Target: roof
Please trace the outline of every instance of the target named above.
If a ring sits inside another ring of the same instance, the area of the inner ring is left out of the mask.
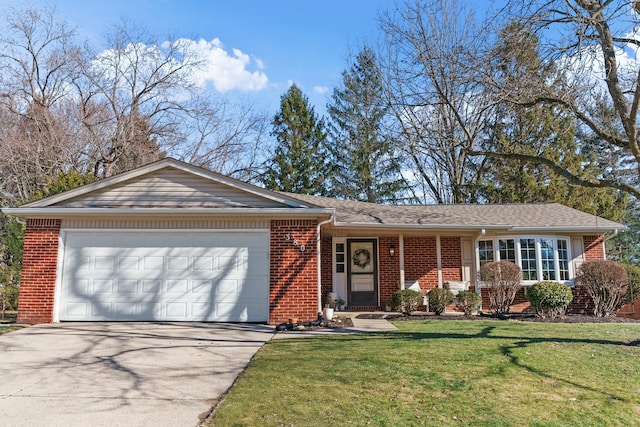
[[[429,205],[383,205],[372,203],[343,200],[314,196],[285,193],[281,194],[319,208],[335,208],[335,226],[385,227],[473,229],[524,231],[534,230],[583,231],[605,232],[625,229],[624,225],[556,203],[528,204],[451,204]]]
[[[134,215],[175,216],[192,215],[245,216],[313,218],[320,220],[331,219],[331,227],[397,230],[432,230],[477,232],[490,230],[512,232],[575,232],[600,234],[611,231],[624,230],[625,226],[557,203],[537,204],[511,204],[387,205],[273,191],[227,177],[171,158],[167,158],[133,170],[15,208],[2,209],[7,214],[24,218],[53,218],[107,215]]]

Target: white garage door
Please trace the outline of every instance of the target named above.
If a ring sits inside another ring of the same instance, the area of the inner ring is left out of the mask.
[[[138,321],[201,321],[266,322],[268,318],[269,279],[268,233],[264,232],[111,232],[107,233],[67,232],[64,244],[63,268],[59,301],[59,321],[85,321],[133,320]]]

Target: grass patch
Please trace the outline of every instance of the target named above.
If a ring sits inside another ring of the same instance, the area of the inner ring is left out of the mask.
[[[491,426],[634,425],[640,416],[640,345],[640,324],[560,324],[483,321],[408,321],[395,323],[399,331],[366,335],[350,335],[271,341],[262,348],[212,416],[209,426],[343,426],[347,425],[404,426],[460,425]]]
[[[25,327],[24,325],[8,325],[0,324],[0,335],[17,330],[21,329]]]

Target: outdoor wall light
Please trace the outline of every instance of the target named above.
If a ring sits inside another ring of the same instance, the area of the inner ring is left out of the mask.
[[[392,258],[395,254],[395,248],[394,246],[390,246],[389,250],[389,254]]]

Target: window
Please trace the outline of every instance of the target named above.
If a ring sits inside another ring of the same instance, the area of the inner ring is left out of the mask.
[[[486,239],[478,241],[478,261],[480,267],[488,262],[496,260],[512,262],[521,267],[523,275],[523,281],[534,282],[545,280],[554,281],[568,281],[572,279],[570,265],[571,256],[568,238],[559,238],[547,236],[515,236],[513,237],[497,237],[493,239]]]
[[[556,281],[555,259],[554,254],[553,240],[549,239],[540,239],[540,249],[542,272],[542,279],[545,280]]]
[[[559,280],[565,281],[570,280],[569,267],[569,262],[568,241],[563,239],[558,239],[557,242],[558,259],[559,267]]]
[[[527,238],[529,239],[520,239],[521,267],[523,274],[523,280],[537,280],[537,263],[536,258],[535,239]]]
[[[480,267],[487,263],[493,261],[494,259],[493,240],[483,240],[479,242],[479,251]]]
[[[506,261],[518,264],[517,263],[516,256],[515,241],[514,239],[499,239],[498,241],[499,253],[499,257],[501,261]]]
[[[335,249],[336,255],[336,273],[344,273],[345,271],[345,244],[343,243],[336,243]]]

